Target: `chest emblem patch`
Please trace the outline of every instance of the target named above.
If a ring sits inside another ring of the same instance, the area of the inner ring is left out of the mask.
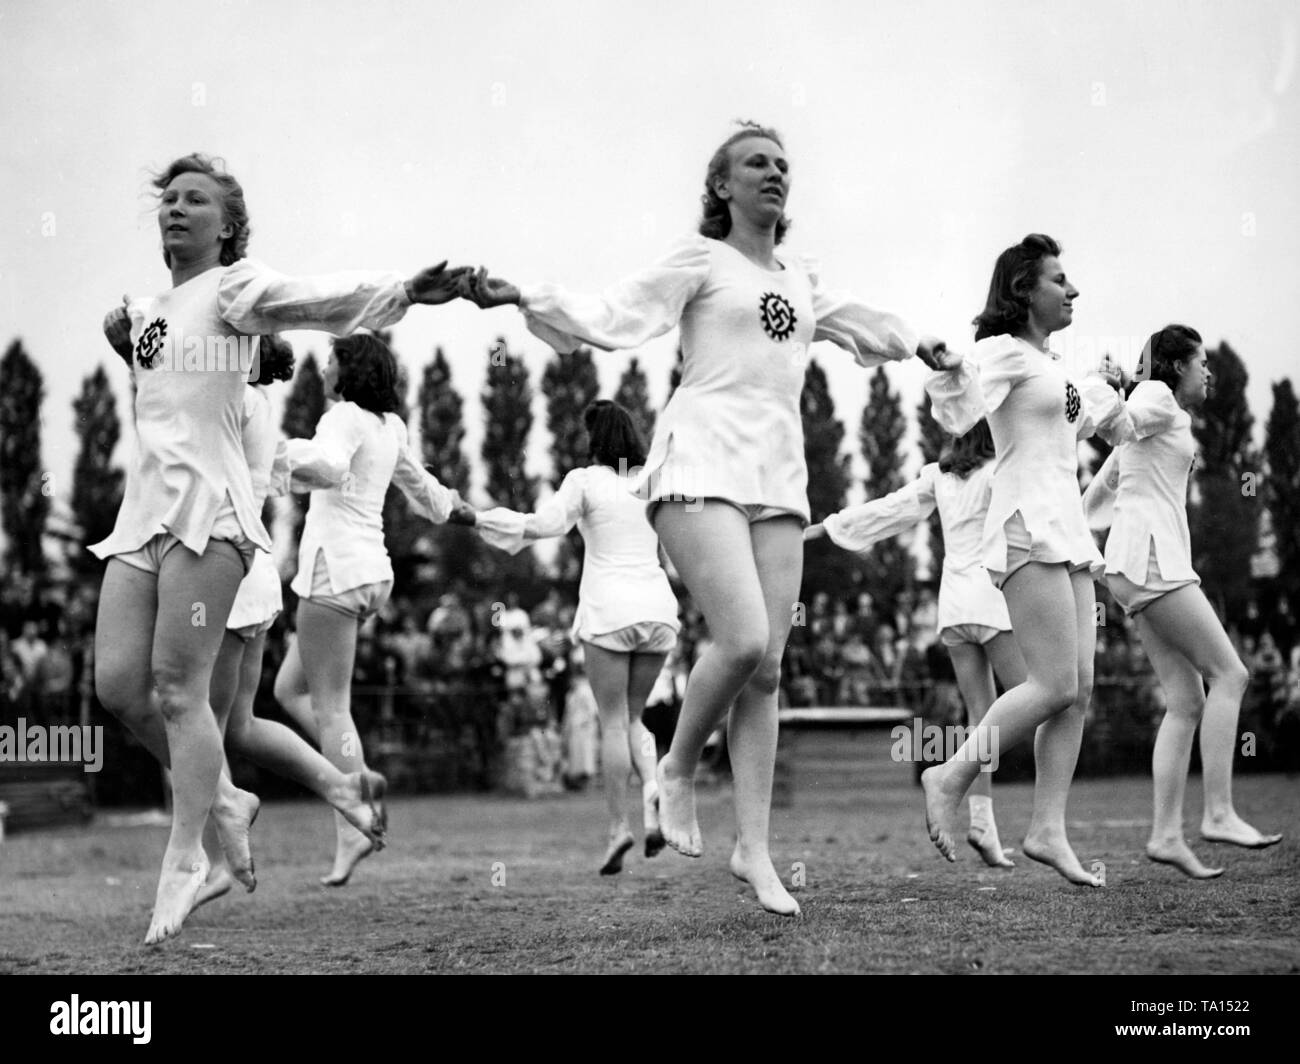
[[[1081,397],[1073,383],[1067,379],[1066,384],[1066,400],[1065,409],[1067,420],[1072,424],[1077,421],[1081,408]]]
[[[167,321],[162,318],[157,318],[146,327],[136,344],[135,355],[138,363],[144,368],[149,369],[153,368],[163,345],[163,340],[167,333]]]
[[[769,292],[764,294],[760,302],[761,321],[764,330],[769,337],[777,341],[786,340],[793,334],[797,320],[793,307],[784,297],[775,293]]]

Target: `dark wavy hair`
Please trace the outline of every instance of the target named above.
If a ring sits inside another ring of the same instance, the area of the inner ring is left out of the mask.
[[[1194,356],[1203,342],[1199,333],[1191,327],[1179,324],[1171,324],[1152,334],[1144,348],[1138,372],[1140,379],[1149,379],[1165,383],[1172,391],[1176,391],[1179,377],[1177,365]]]
[[[242,185],[224,169],[224,160],[195,152],[175,160],[163,170],[153,175],[152,183],[159,191],[160,197],[175,178],[186,173],[207,174],[221,189],[224,219],[233,227],[233,234],[223,242],[220,258],[221,265],[228,266],[245,257],[251,230]],[[170,266],[170,252],[163,250],[165,264]]]
[[[279,335],[265,334],[259,338],[258,357],[259,376],[249,383],[260,386],[265,386],[277,381],[285,381],[292,378],[295,366],[295,355],[291,345]]]
[[[379,337],[366,333],[358,333],[334,340],[333,347],[338,367],[337,393],[341,398],[379,415],[399,409],[397,389],[399,375],[396,358],[387,345]]]
[[[1028,321],[1029,296],[1037,284],[1043,258],[1061,255],[1061,246],[1052,238],[1044,234],[1029,234],[1018,244],[1003,251],[996,260],[985,307],[975,318],[976,339],[1018,332]]]
[[[646,446],[629,412],[620,404],[607,400],[597,400],[584,410],[583,419],[588,438],[590,456],[598,463],[618,470],[621,462],[625,470],[645,465],[646,459]]]
[[[945,473],[952,472],[963,479],[997,455],[987,419],[981,418],[973,427],[961,436],[951,437],[942,452],[938,462],[940,470]]]
[[[751,137],[762,137],[773,141],[784,150],[784,144],[779,134],[774,130],[749,121],[738,120],[739,130],[726,139],[714,154],[709,163],[705,179],[705,192],[701,199],[703,211],[698,228],[700,235],[714,239],[723,239],[729,234],[732,225],[730,212],[727,202],[718,196],[714,187],[717,180],[729,178],[731,161],[730,148],[738,142]],[[776,245],[781,243],[791,224],[790,220],[783,213],[776,226],[775,237]]]

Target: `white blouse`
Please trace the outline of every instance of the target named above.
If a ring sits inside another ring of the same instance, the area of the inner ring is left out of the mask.
[[[628,489],[629,478],[602,464],[571,470],[553,496],[532,515],[524,515],[501,507],[479,513],[476,527],[487,543],[515,554],[529,541],[564,535],[577,524],[586,549],[572,636],[578,640],[601,635],[643,622],[659,622],[679,631],[678,603],[658,556],[659,540],[646,518],[645,506]]]
[[[170,533],[198,555],[205,551],[212,527],[220,517],[233,513],[247,539],[263,550],[271,549],[254,497],[242,441],[243,403],[256,335],[294,329],[321,329],[341,336],[362,326],[381,328],[400,319],[409,305],[400,274],[346,273],[310,278],[287,278],[252,260],[244,259],[228,267],[215,267],[153,299],[132,301],[128,307],[134,356],[136,448],[127,470],[124,498],[111,536],[89,548],[100,559],[137,550],[159,533]]]
[[[1084,518],[1078,480],[1078,440],[1098,433],[1109,440],[1121,433],[1124,416],[1123,399],[1099,377],[1090,377],[1076,385],[1061,368],[1059,358],[1007,334],[981,340],[956,370],[931,372],[926,382],[936,420],[949,432],[959,436],[987,416],[996,450],[991,498],[983,538],[983,564],[992,573],[1006,573],[1008,546],[1004,526],[1019,512],[1029,535],[1036,560],[1087,566],[1094,576],[1101,574],[1102,560]]]
[[[393,572],[384,541],[382,512],[388,484],[395,484],[407,498],[415,512],[435,523],[444,523],[460,498],[424,469],[409,447],[406,426],[394,412],[379,416],[351,402],[339,401],[322,416],[312,439],[289,439],[285,451],[294,491],[313,493],[300,542],[298,572],[290,587],[302,597],[310,593],[317,551],[324,553],[334,594],[367,584],[392,580]]]
[[[1106,574],[1118,573],[1140,586],[1148,583],[1150,559],[1154,550],[1160,580],[1197,580],[1191,558],[1191,543],[1186,511],[1188,483],[1196,452],[1191,415],[1180,407],[1167,384],[1155,380],[1139,382],[1125,403],[1128,417],[1121,440],[1085,491],[1084,503],[1090,525],[1095,529],[1111,527],[1105,550]]]
[[[943,473],[936,462],[923,467],[917,480],[890,494],[830,515],[823,524],[829,537],[836,545],[862,554],[878,543],[917,526],[938,509],[945,548],[938,603],[937,629],[966,624],[978,624],[1005,631],[1012,629],[1003,594],[995,587],[981,561],[984,527],[992,490],[993,462],[986,462],[963,478],[954,473]]]
[[[263,388],[245,385],[244,401],[243,444],[253,489],[254,502],[260,512],[270,491],[273,466],[276,458],[278,434],[270,401]],[[282,588],[279,574],[271,554],[265,551],[256,551],[249,570],[239,585],[226,626],[231,631],[274,618],[283,608]]]
[[[644,500],[721,498],[739,505],[767,505],[790,511],[808,521],[807,480],[799,402],[811,342],[828,339],[848,351],[865,367],[913,356],[918,337],[901,319],[822,286],[816,265],[777,248],[781,270],[767,271],[725,242],[694,236],[681,240],[661,262],[596,296],[572,294],[552,285],[521,288],[521,304],[529,329],[558,350],[568,352],[584,342],[605,350],[636,347],[680,324],[684,362],[681,382],[658,420],[646,468],[630,483]]]

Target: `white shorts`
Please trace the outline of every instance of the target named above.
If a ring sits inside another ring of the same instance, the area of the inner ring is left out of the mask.
[[[170,533],[156,533],[138,550],[111,556],[133,567],[156,576],[160,573],[163,560],[174,547],[182,545],[180,540]],[[243,530],[232,511],[217,518],[209,535],[209,542],[218,541],[229,542],[238,552],[245,575],[251,569],[253,557],[258,548],[245,536]]]
[[[655,621],[638,623],[595,636],[580,636],[583,642],[602,649],[622,653],[668,653],[676,644],[677,634],[672,627],[662,622]]]
[[[1158,599],[1183,587],[1200,585],[1199,578],[1175,580],[1165,580],[1161,578],[1153,539],[1151,543],[1147,569],[1147,579],[1142,585],[1136,584],[1121,573],[1107,573],[1104,579],[1112,595],[1128,616],[1134,616]]]
[[[318,550],[312,574],[310,594],[300,595],[302,599],[364,621],[382,609],[389,599],[393,585],[393,580],[367,584],[340,592],[334,592],[331,587],[327,563],[324,552]]]

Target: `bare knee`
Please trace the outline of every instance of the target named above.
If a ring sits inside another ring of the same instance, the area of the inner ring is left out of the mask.
[[[781,674],[781,656],[777,654],[765,654],[748,681],[748,686],[755,692],[765,696],[778,692]]]
[[[729,667],[744,676],[747,680],[753,676],[763,663],[766,656],[766,633],[756,633],[749,635],[740,634],[724,643],[719,643],[717,648]]]
[[[1048,710],[1054,714],[1062,712],[1072,707],[1078,702],[1080,691],[1078,674],[1061,674],[1040,678],[1037,682]]]
[[[1244,696],[1249,684],[1249,669],[1234,655],[1230,660],[1224,663],[1223,667],[1206,676],[1211,688],[1220,689],[1238,699]]]
[[[104,708],[119,718],[133,718],[147,715],[152,691],[148,684],[141,682],[138,671],[96,663],[95,672],[95,687],[96,697]]]
[[[193,679],[177,670],[165,667],[154,669],[153,676],[154,686],[157,693],[159,708],[165,720],[173,720],[202,706],[206,708],[207,700],[206,695],[200,691],[196,691]]]

